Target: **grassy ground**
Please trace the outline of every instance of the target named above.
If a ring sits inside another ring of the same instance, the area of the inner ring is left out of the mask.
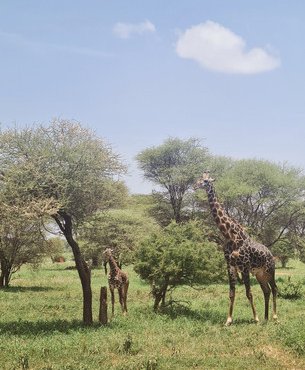
[[[254,324],[251,319],[251,311],[242,286],[238,287],[234,315],[235,321],[231,327],[224,327],[228,305],[228,289],[226,285],[207,286],[198,291],[185,287],[179,288],[174,294],[174,299],[188,301],[188,305],[174,307],[161,314],[152,313],[152,300],[149,296],[149,287],[138,279],[132,270],[128,270],[131,280],[128,303],[130,312],[126,318],[121,315],[118,302],[116,302],[116,316],[107,327],[100,327],[97,323],[100,286],[108,284],[103,270],[94,270],[92,280],[94,299],[94,316],[96,323],[92,328],[84,328],[81,323],[82,311],[82,299],[79,279],[76,271],[66,269],[67,265],[72,263],[56,264],[47,263],[36,272],[26,267],[16,274],[9,289],[0,291],[0,369],[61,369],[125,369],[180,369],[305,369],[305,325],[304,314],[305,300],[304,295],[298,300],[278,299],[278,322],[274,322]],[[280,284],[291,275],[291,281],[301,281],[305,284],[305,265],[293,261],[286,270],[278,269],[276,274]],[[263,318],[263,297],[258,285],[253,283],[253,291],[258,312]]]

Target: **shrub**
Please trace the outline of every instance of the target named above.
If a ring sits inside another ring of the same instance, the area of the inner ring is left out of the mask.
[[[194,221],[184,224],[178,224],[173,222],[161,231],[152,235],[142,243],[136,254],[136,261],[134,269],[139,274],[141,278],[150,283],[152,290],[152,295],[155,300],[154,305],[155,310],[159,308],[159,304],[165,305],[165,297],[167,292],[172,290],[179,285],[187,285],[204,284],[213,282],[222,281],[225,276],[224,259],[222,254],[218,249],[216,244],[208,240],[205,230],[199,222]]]
[[[296,299],[300,298],[303,294],[302,287],[302,283],[301,281],[297,281],[295,282],[291,281],[291,277],[289,276],[287,280],[279,284],[278,285],[278,293],[279,297],[286,299]]]

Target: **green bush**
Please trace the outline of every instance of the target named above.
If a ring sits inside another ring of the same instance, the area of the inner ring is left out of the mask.
[[[301,281],[297,281],[295,282],[291,281],[291,277],[289,275],[288,279],[283,281],[282,283],[278,284],[278,293],[279,297],[286,299],[297,299],[302,297],[303,293],[302,287],[302,283]]]
[[[134,269],[139,274],[141,278],[150,283],[152,290],[152,295],[155,300],[154,309],[158,309],[161,302],[164,307],[166,293],[172,290],[179,285],[189,285],[204,284],[222,281],[226,277],[223,254],[218,249],[216,244],[208,240],[205,230],[201,223],[193,221],[185,224],[178,224],[173,222],[161,231],[154,234],[143,242],[136,253],[136,261]]]

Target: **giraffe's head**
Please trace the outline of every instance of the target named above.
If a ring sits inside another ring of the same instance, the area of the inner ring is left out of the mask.
[[[210,177],[210,175],[209,171],[205,171],[201,177],[197,180],[194,186],[194,189],[208,189],[213,182],[214,182],[214,179]]]
[[[112,255],[113,251],[111,248],[106,248],[102,255],[102,260],[103,258],[104,263],[107,263]]]

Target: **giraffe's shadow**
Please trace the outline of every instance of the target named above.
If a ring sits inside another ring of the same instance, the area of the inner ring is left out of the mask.
[[[193,309],[187,306],[183,305],[178,305],[176,306],[168,306],[162,309],[161,314],[167,315],[169,317],[174,320],[180,317],[184,317],[190,320],[204,322],[213,325],[225,326],[226,318],[226,311],[221,312],[216,309],[207,308],[197,309]],[[247,325],[251,324],[258,325],[249,315],[249,318],[240,318],[236,317],[233,322],[233,326],[240,325]]]
[[[222,324],[225,316],[222,312],[208,308],[197,309],[193,309],[189,306],[178,304],[180,305],[171,305],[163,308],[160,314],[166,315],[172,319],[176,319],[180,317],[184,317],[196,321],[208,322],[212,324]]]

